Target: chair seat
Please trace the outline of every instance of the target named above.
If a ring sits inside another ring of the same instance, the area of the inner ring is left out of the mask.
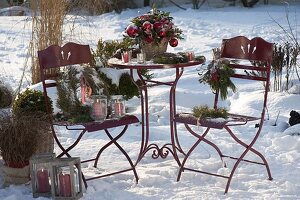
[[[191,113],[181,113],[175,115],[175,121],[181,123],[193,125],[197,125],[211,128],[220,129],[224,128],[225,124],[227,126],[231,126],[245,124],[250,121],[253,121],[261,119],[260,118],[249,116],[234,114],[229,114],[227,119],[223,118],[206,118],[200,119],[196,117]]]
[[[108,119],[102,122],[96,122],[78,123],[73,123],[65,121],[55,122],[54,125],[61,126],[73,126],[82,125],[86,131],[90,132],[107,129],[125,125],[127,125],[139,122],[138,118],[136,116],[132,115],[126,115],[122,117],[115,119]]]

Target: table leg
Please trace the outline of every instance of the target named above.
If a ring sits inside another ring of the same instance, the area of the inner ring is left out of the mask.
[[[177,154],[177,151],[183,154],[184,153],[179,143],[177,132],[176,125],[174,121],[174,117],[176,113],[176,106],[175,95],[176,85],[178,81],[183,73],[183,68],[176,68],[176,77],[174,81],[166,82],[154,81],[146,80],[141,74],[138,69],[137,73],[140,79],[141,83],[140,85],[136,84],[140,92],[141,103],[142,137],[140,151],[135,166],[140,161],[149,150],[153,150],[152,154],[152,158],[156,159],[157,157],[166,158],[170,152],[171,153],[179,166],[180,166],[180,160]],[[169,118],[170,116],[170,135],[171,143],[164,144],[161,148],[156,144],[149,144],[149,137],[150,133],[149,126],[149,116],[148,105],[149,107],[148,98],[148,87],[153,86],[158,86],[161,85],[165,85],[170,86],[169,99],[170,113]],[[133,71],[131,68],[130,73],[133,79]],[[153,83],[153,85],[147,83]]]

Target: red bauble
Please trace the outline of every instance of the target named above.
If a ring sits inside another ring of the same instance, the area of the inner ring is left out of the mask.
[[[142,26],[144,28],[142,29],[150,30],[154,27],[153,26],[149,21],[145,21]]]
[[[138,28],[137,27],[133,25],[129,25],[126,29],[126,33],[127,33],[129,37],[135,37],[138,33]]]
[[[176,47],[178,44],[178,40],[176,38],[172,38],[169,42],[170,46],[172,47]]]
[[[161,30],[160,32],[159,30],[159,36],[161,37],[165,37],[166,35],[166,31],[165,30]]]
[[[155,22],[153,26],[155,29],[161,29],[162,25],[162,23],[160,22]]]
[[[147,43],[152,43],[154,39],[151,37],[146,37],[145,40]]]

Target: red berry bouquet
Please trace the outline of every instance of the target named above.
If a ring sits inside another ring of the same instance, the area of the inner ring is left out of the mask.
[[[230,61],[225,59],[220,59],[220,58],[216,60],[215,59],[210,63],[208,64],[207,69],[203,72],[198,74],[200,75],[199,82],[201,83],[208,84],[211,88],[214,93],[218,92],[221,96],[221,99],[225,100],[227,97],[228,93],[228,89],[230,89],[234,92],[236,92],[236,88],[234,84],[231,80],[230,77],[236,72],[229,65]]]
[[[125,31],[125,36],[134,39],[136,43],[140,45],[141,49],[145,45],[149,44],[158,46],[162,43],[169,43],[171,47],[176,47],[178,44],[178,39],[183,39],[181,35],[182,35],[182,31],[174,25],[172,21],[174,17],[169,17],[170,13],[160,11],[156,9],[152,9],[149,13],[136,17],[131,20],[131,24],[128,25]]]

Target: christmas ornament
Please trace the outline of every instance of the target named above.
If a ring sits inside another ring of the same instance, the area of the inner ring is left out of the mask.
[[[169,42],[170,46],[172,47],[176,47],[178,44],[178,40],[176,38],[172,38]]]

